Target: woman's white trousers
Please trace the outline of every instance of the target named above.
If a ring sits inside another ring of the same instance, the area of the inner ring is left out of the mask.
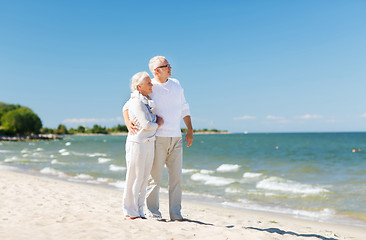
[[[147,142],[143,143],[127,141],[126,144],[126,163],[127,167],[126,178],[126,182],[123,200],[123,208],[124,214],[133,217],[145,217],[143,210],[144,204],[145,203],[146,189],[148,180],[152,166],[154,157],[154,140],[148,140]]]

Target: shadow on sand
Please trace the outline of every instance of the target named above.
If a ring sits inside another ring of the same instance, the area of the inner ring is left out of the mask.
[[[337,240],[339,239],[332,238],[328,238],[320,235],[314,234],[300,234],[290,231],[286,231],[276,228],[271,228],[263,229],[252,227],[244,227],[247,229],[251,229],[255,230],[268,232],[271,233],[275,233],[279,234],[284,235],[286,234],[295,236],[300,237],[315,237],[324,240]]]
[[[184,218],[184,221],[187,222],[196,223],[201,225],[214,226],[214,224],[202,222],[200,221],[189,219]]]
[[[197,224],[209,226],[215,226],[215,225],[211,223],[206,223],[201,221],[189,219],[187,219],[185,217],[184,221],[187,222],[195,223]],[[228,225],[224,227],[228,228],[232,228],[236,226],[233,225]]]

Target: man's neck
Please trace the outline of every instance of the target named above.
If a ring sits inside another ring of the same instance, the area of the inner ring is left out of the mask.
[[[168,81],[168,78],[160,78],[157,76],[155,76],[155,79],[157,82],[164,83]]]

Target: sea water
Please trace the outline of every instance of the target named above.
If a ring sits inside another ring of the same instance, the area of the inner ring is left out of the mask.
[[[183,174],[183,197],[210,201],[227,206],[285,214],[318,221],[331,222],[366,227],[366,133],[274,133],[272,134],[227,134],[195,135],[193,145],[188,148],[184,147]],[[126,170],[125,155],[125,146],[126,136],[100,135],[102,136],[65,136],[64,140],[24,142],[0,142],[0,167],[11,167],[71,181],[111,186],[123,189]],[[167,193],[167,171],[163,173],[162,191]]]

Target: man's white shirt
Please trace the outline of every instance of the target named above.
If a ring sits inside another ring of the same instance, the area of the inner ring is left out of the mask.
[[[151,95],[149,95],[156,105],[156,114],[164,119],[164,124],[156,131],[156,136],[165,137],[181,137],[181,129],[180,127],[181,119],[190,114],[189,106],[184,96],[184,91],[177,79],[169,78],[165,83],[161,83],[152,78],[153,87]],[[129,101],[127,101],[123,108],[123,112],[128,109]]]

